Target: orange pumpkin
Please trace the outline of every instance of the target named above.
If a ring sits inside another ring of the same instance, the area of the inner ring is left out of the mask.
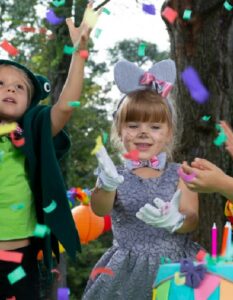
[[[91,241],[97,239],[103,232],[105,224],[104,219],[103,217],[100,217],[94,214],[89,204],[84,205],[80,203],[80,205],[73,208],[72,211],[73,218],[77,229],[79,234],[81,244],[87,244]]]

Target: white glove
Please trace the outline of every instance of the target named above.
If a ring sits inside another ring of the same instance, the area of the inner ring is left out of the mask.
[[[113,191],[117,189],[118,185],[124,181],[124,177],[121,175],[119,175],[115,166],[108,154],[104,146],[103,146],[96,152],[96,156],[98,161],[98,166],[97,173],[98,175],[97,186],[107,191]]]
[[[167,230],[172,233],[178,229],[182,226],[185,219],[185,216],[179,212],[179,204],[181,196],[181,190],[177,190],[173,196],[170,202],[164,202],[161,198],[156,198],[153,200],[155,207],[148,203],[143,207],[136,213],[136,217],[146,223],[155,227],[163,228]]]

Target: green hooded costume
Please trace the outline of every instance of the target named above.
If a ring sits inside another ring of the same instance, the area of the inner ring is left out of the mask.
[[[0,59],[0,65],[12,65],[21,70],[24,71],[33,84],[35,90],[29,107],[23,116],[18,122],[23,131],[23,135],[25,142],[21,148],[26,158],[26,169],[29,176],[29,183],[34,197],[38,224],[46,224],[50,228],[51,233],[42,239],[35,238],[35,246],[38,250],[43,249],[44,263],[48,268],[52,268],[52,250],[59,262],[59,250],[58,241],[62,244],[69,256],[75,259],[76,251],[81,251],[80,243],[78,233],[75,226],[66,195],[66,188],[59,165],[59,161],[69,149],[70,143],[68,136],[64,130],[60,131],[55,137],[52,136],[51,127],[51,106],[37,105],[39,101],[46,98],[50,91],[50,85],[47,79],[39,75],[35,75],[25,67],[13,61]],[[45,213],[43,208],[49,207],[52,201],[56,202],[56,208],[49,213]]]

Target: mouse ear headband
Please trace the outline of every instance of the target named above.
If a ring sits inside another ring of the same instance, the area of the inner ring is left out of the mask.
[[[117,86],[121,92],[127,95],[128,94],[135,91],[145,90],[149,89],[154,90],[164,98],[166,98],[173,87],[176,77],[176,69],[174,61],[170,59],[166,59],[154,64],[147,72],[138,67],[133,63],[126,60],[119,61],[115,66],[114,71],[114,79]],[[118,105],[117,110],[124,99],[124,97]]]

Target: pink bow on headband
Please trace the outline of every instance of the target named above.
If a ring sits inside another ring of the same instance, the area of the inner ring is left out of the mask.
[[[146,72],[142,75],[142,76],[140,80],[140,84],[143,85],[154,85],[154,86],[159,94],[161,94],[162,97],[166,98],[170,91],[172,90],[173,86],[171,83],[161,80],[156,79],[156,78],[152,73]]]

